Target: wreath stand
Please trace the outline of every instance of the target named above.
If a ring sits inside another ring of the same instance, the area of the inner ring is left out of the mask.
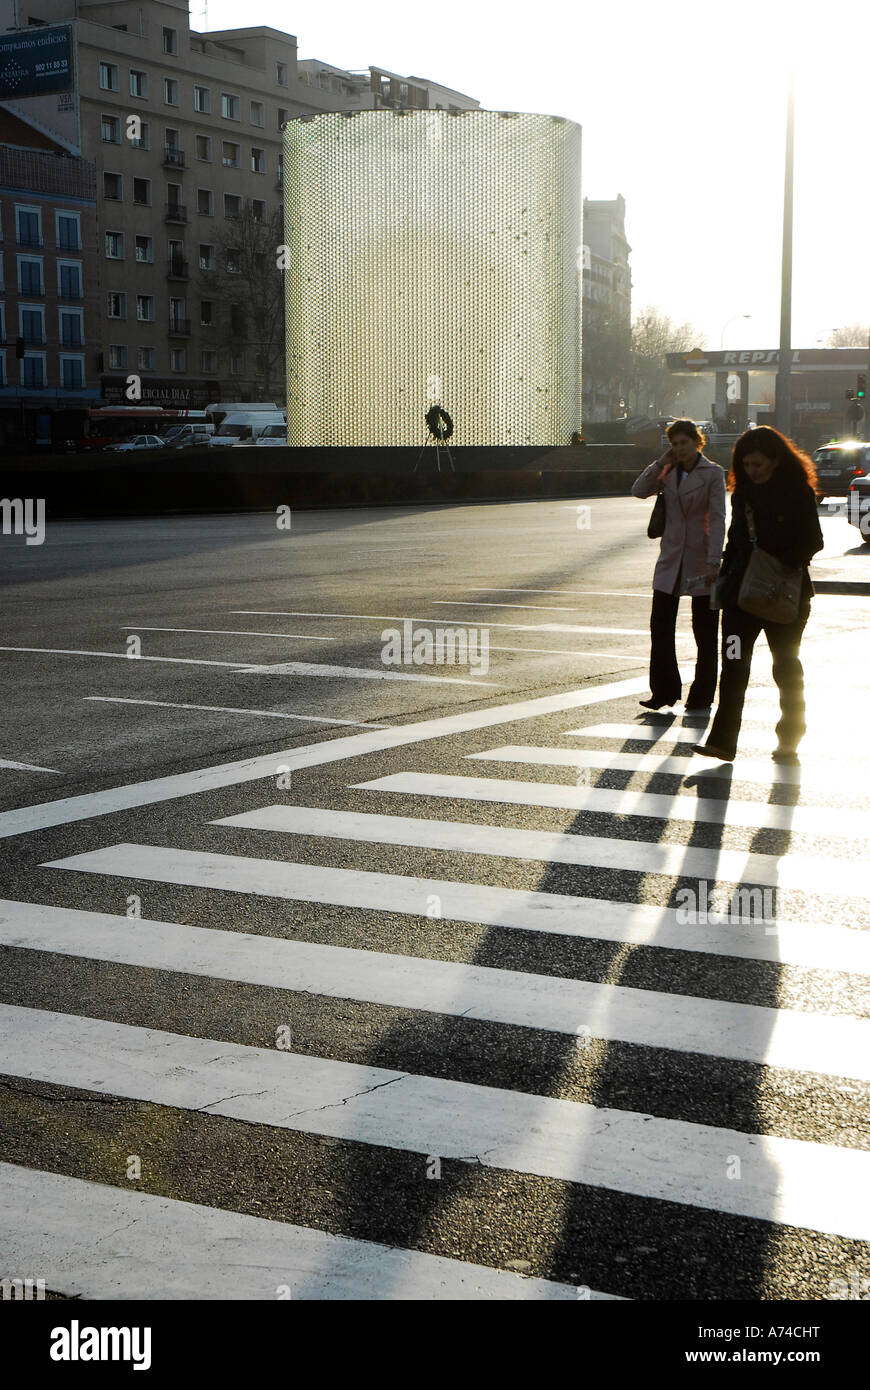
[[[425,454],[425,450],[431,443],[435,449],[436,468],[439,475],[441,471],[441,454],[445,454],[451,471],[456,472],[449,446],[447,442],[452,435],[454,426],[452,419],[448,412],[438,405],[433,405],[426,413],[427,436],[412,472],[416,473]]]

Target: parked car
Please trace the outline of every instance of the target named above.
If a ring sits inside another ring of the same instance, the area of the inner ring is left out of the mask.
[[[829,443],[816,449],[812,455],[818,478],[817,497],[820,502],[827,496],[847,496],[854,478],[865,475],[870,467],[870,445],[853,440]]]
[[[156,435],[148,434],[139,434],[114,444],[107,445],[105,451],[122,452],[155,449],[161,449],[165,447],[164,441]]]
[[[208,447],[211,436],[214,432],[214,426],[209,423],[187,423],[173,426],[164,433],[163,441],[166,448],[181,449],[195,447]]]
[[[855,478],[850,485],[848,494],[847,513],[847,518],[850,523],[859,529],[864,543],[870,545],[870,475],[866,475]]]
[[[274,423],[268,425],[254,441],[256,447],[287,447],[287,425]]]

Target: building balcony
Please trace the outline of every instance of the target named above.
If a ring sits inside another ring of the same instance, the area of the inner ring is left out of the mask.
[[[39,234],[19,233],[16,237],[16,246],[23,248],[31,248],[38,249],[43,247],[44,243],[43,237]]]
[[[59,347],[62,351],[83,349],[85,345],[85,340],[81,335],[74,336],[65,336],[60,340]]]
[[[77,290],[69,290],[58,293],[57,298],[59,303],[81,303],[83,296],[81,289]]]
[[[187,210],[185,206],[179,203],[168,203],[166,206],[165,217],[165,221],[169,223],[178,223],[185,224],[188,219]]]
[[[75,242],[60,242],[56,244],[56,250],[58,254],[63,255],[74,253],[79,255],[82,250],[82,244],[79,240]]]
[[[46,337],[44,332],[36,333],[25,333],[20,336],[25,347],[42,347],[46,345]]]
[[[173,146],[164,146],[162,163],[166,166],[178,168],[185,168],[185,157],[182,150]]]
[[[177,280],[185,280],[189,279],[189,263],[184,257],[178,256],[173,256],[168,260],[167,274],[167,278]]]
[[[186,337],[190,335],[190,318],[170,318],[168,331],[169,337]]]

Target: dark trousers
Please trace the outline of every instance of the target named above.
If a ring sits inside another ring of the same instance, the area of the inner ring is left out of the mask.
[[[800,643],[809,614],[809,599],[803,602],[797,619],[789,624],[765,622],[734,605],[723,608],[722,666],[718,709],[707,736],[709,743],[733,756],[736,750],[754,645],[760,631],[764,631],[772,656],[772,671],[780,696],[781,715],[776,730],[780,746],[794,751],[806,729],[803,670],[799,655]]]
[[[682,690],[682,681],[676,657],[675,630],[680,595],[654,589],[650,623],[651,641],[650,676],[651,697],[655,702],[672,704],[680,700]],[[692,596],[692,628],[698,650],[693,683],[686,701],[687,705],[704,706],[712,704],[715,695],[717,679],[719,611],[710,609],[708,595]]]

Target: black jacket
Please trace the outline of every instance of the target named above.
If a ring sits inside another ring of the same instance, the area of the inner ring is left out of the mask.
[[[747,502],[752,509],[759,547],[792,568],[803,568],[802,600],[807,601],[813,592],[807,568],[812,557],[823,548],[824,542],[819,523],[815,493],[808,483],[792,475],[781,475],[782,469],[777,469],[766,484],[753,484],[748,481],[733,492],[731,518],[721,571],[727,577],[723,598],[725,602],[736,603],[740,585],[752,552],[746,513]]]

